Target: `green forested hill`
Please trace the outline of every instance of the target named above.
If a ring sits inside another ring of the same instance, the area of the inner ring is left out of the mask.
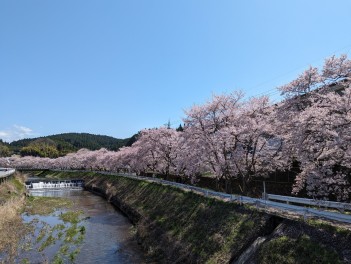
[[[0,157],[5,157],[10,155],[11,151],[10,152],[10,147],[8,143],[4,142],[0,139]]]
[[[13,153],[20,154],[24,156],[28,155],[46,157],[53,157],[62,156],[68,153],[77,151],[82,148],[86,148],[92,150],[96,150],[101,148],[105,148],[109,150],[117,150],[121,147],[125,146],[130,142],[131,138],[121,139],[114,138],[109,136],[88,134],[89,133],[64,133],[60,134],[37,138],[25,139],[20,140],[10,143],[9,147]]]

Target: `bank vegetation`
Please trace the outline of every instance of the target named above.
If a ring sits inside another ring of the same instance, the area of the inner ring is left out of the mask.
[[[122,211],[135,225],[137,239],[148,255],[150,262],[163,263],[236,263],[244,258],[246,263],[349,263],[351,259],[351,232],[346,228],[338,227],[319,221],[288,220],[257,211],[254,207],[226,202],[216,199],[203,196],[193,192],[185,191],[173,187],[121,177],[104,175],[92,172],[54,172],[46,171],[38,174],[52,178],[81,178],[85,180],[85,185],[87,189],[104,197]],[[259,239],[264,242],[252,249]]]

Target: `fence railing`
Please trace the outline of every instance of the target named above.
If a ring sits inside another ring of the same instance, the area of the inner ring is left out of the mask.
[[[335,202],[331,201],[321,200],[302,198],[294,197],[277,195],[273,194],[266,194],[265,196],[267,200],[283,201],[281,202],[292,203],[301,204],[319,207],[333,208],[341,210],[351,210],[351,204],[349,203]]]

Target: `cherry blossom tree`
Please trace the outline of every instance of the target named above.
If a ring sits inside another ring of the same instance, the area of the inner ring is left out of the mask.
[[[350,91],[348,78],[351,70],[351,63],[345,54],[338,58],[334,56],[325,60],[321,76],[315,69],[313,83],[306,79],[304,85],[308,86],[312,83],[317,89],[303,96],[297,96],[302,75],[287,85],[280,88],[281,91],[286,92],[288,99],[278,105],[275,112],[276,125],[278,133],[284,140],[283,154],[292,160],[299,161],[301,172],[296,178],[293,191],[296,194],[306,189],[308,195],[317,198],[327,198],[332,196],[340,200],[347,199],[350,188],[350,174],[349,135],[351,134],[350,123]]]
[[[331,57],[326,59],[323,68],[322,76],[324,80],[324,81],[333,82],[343,80],[348,77],[350,77],[351,71],[351,60],[348,59],[346,54],[342,54],[339,58],[335,56],[335,55]]]
[[[311,66],[307,69],[294,80],[287,84],[279,87],[278,88],[282,95],[286,95],[286,98],[290,98],[303,95],[317,89],[317,88],[321,88],[334,83],[338,81],[339,85],[341,84],[340,80],[344,80],[350,77],[351,71],[351,60],[348,59],[346,54],[344,54],[339,57],[333,56],[325,60],[323,67],[322,73],[319,72],[318,68]]]
[[[132,146],[128,147],[124,147],[119,150],[117,154],[116,164],[116,168],[121,169],[125,172],[135,172],[139,174],[143,173],[147,168],[147,164],[144,162],[142,153],[140,150],[140,148],[136,142]]]
[[[179,149],[181,145],[182,139],[180,136],[181,132],[179,132],[171,128],[162,127],[160,128],[152,129],[148,129],[141,131],[138,140],[131,146],[138,149],[138,160],[139,166],[142,165],[144,166],[144,170],[154,173],[159,173],[163,174],[167,177],[171,174],[176,174],[177,168],[175,161],[179,154]]]
[[[228,95],[214,95],[211,101],[199,106],[195,105],[189,110],[185,112],[187,116],[184,120],[185,126],[184,131],[188,136],[188,144],[191,143],[190,147],[197,157],[201,157],[192,162],[198,162],[193,165],[197,168],[203,168],[209,170],[216,178],[218,183],[222,179],[228,180],[230,177],[227,150],[224,144],[220,145],[219,131],[225,127],[229,126],[234,121],[236,116],[239,114],[241,105],[241,100],[244,96],[242,92],[238,91]]]
[[[228,189],[231,179],[235,178],[241,181],[240,187],[245,194],[248,190],[248,186],[254,177],[264,176],[268,176],[269,172],[285,165],[284,159],[280,154],[280,150],[282,142],[275,134],[273,122],[270,117],[271,108],[267,97],[254,98],[244,101],[242,92],[236,92],[232,94],[219,96],[214,96],[211,101],[202,106],[196,106],[186,112],[187,116],[185,120],[185,132],[192,136],[193,148],[202,158],[198,160],[215,176],[218,181],[224,179]]]
[[[339,200],[344,200],[348,198],[351,190],[350,185],[351,159],[350,153],[351,131],[351,89],[347,88],[342,95],[331,92],[320,97],[319,101],[304,110],[298,117],[294,119],[296,130],[292,132],[292,141],[295,146],[296,153],[302,172],[297,176],[293,191],[296,194],[305,187],[309,195],[318,198],[325,198],[331,195],[335,197]]]
[[[311,92],[315,87],[316,89],[322,80],[322,78],[319,73],[318,68],[310,66],[310,67],[301,74],[296,79],[289,83],[278,88],[281,92],[281,94],[286,96],[287,97],[299,96],[306,93]]]
[[[176,150],[176,157],[174,161],[176,171],[175,174],[181,177],[188,178],[193,183],[198,181],[197,177],[208,171],[208,169],[203,161],[202,156],[201,149],[196,149],[199,145],[196,140],[190,132],[190,129],[186,130],[186,131],[179,133],[179,139],[178,146]]]

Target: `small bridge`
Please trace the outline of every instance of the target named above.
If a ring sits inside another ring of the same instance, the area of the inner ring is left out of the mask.
[[[15,173],[15,169],[9,168],[0,168],[0,183],[4,182],[6,180]]]
[[[47,189],[68,189],[66,188],[73,189],[83,189],[84,185],[84,181],[82,180],[34,180],[30,180],[32,181],[27,181],[25,182],[27,190]]]

